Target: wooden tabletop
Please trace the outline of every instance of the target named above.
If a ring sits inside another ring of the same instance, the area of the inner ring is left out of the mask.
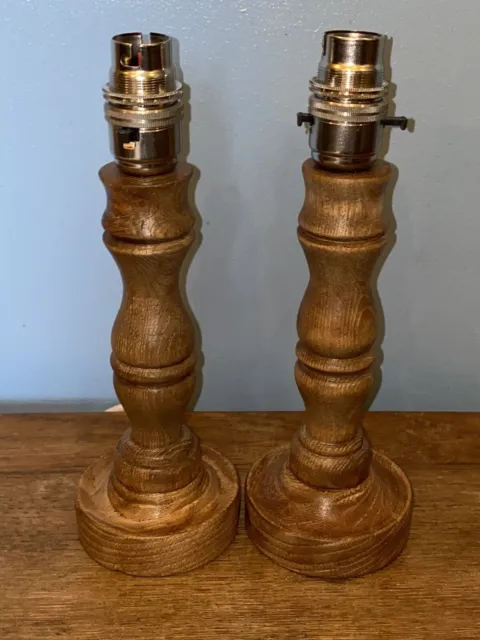
[[[0,639],[36,640],[64,638],[114,640],[188,639],[323,640],[421,640],[427,638],[480,638],[480,414],[370,413],[366,424],[375,447],[387,453],[407,471],[415,490],[415,506],[411,538],[405,552],[393,565],[376,574],[346,582],[328,583],[290,573],[261,556],[247,539],[242,523],[236,540],[226,553],[203,569],[179,577],[155,579],[135,578],[106,571],[88,558],[78,542],[73,503],[76,484],[83,469],[98,456],[112,447],[127,423],[123,414],[92,414],[4,415],[0,420]],[[189,422],[204,442],[218,448],[230,458],[243,476],[252,462],[267,449],[289,439],[302,418],[298,413],[195,413]]]

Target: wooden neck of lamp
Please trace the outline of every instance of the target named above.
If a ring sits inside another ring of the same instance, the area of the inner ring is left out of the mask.
[[[404,473],[386,457],[372,450],[362,426],[367,401],[374,382],[372,348],[376,337],[375,318],[370,282],[373,268],[384,243],[386,227],[383,211],[383,192],[392,172],[387,162],[377,162],[370,170],[356,173],[335,173],[320,169],[311,159],[303,167],[306,190],[305,202],[300,214],[298,235],[308,262],[310,279],[299,311],[296,380],[305,405],[305,420],[295,435],[290,447],[275,451],[256,462],[249,474],[246,486],[247,524],[250,537],[260,550],[280,565],[300,573],[332,579],[352,577],[377,570],[392,561],[402,550],[408,538],[412,504],[411,488]]]
[[[127,177],[113,163],[101,169],[100,176],[107,192],[108,204],[103,219],[104,241],[120,270],[124,286],[123,300],[112,330],[112,363],[115,390],[131,424],[131,429],[124,434],[117,447],[114,468],[109,487],[109,497],[116,510],[128,516],[131,505],[130,496],[133,492],[145,510],[156,511],[155,498],[161,500],[164,493],[184,488],[202,473],[200,448],[196,438],[184,425],[186,408],[194,390],[196,357],[193,324],[180,296],[179,276],[182,263],[193,240],[194,219],[186,198],[191,169],[188,165],[180,166],[175,172],[148,179]],[[163,214],[175,211],[177,201],[183,216],[168,216]],[[160,466],[158,456],[170,452],[164,455]]]
[[[317,169],[312,159],[302,166],[307,195],[299,217],[298,237],[306,256],[310,274],[310,280],[299,310],[297,325],[299,340],[297,346],[296,381],[305,404],[305,421],[293,439],[289,466],[300,480],[314,487],[325,489],[344,489],[357,486],[368,477],[371,460],[371,449],[362,426],[367,401],[374,383],[372,348],[376,339],[375,316],[370,283],[373,268],[385,241],[386,224],[383,209],[383,192],[391,174],[388,163],[379,163],[368,173],[330,173]]]
[[[180,295],[179,280],[182,263],[193,240],[194,216],[189,206],[187,192],[192,173],[191,165],[183,163],[167,174],[145,177],[129,176],[112,163],[102,168],[100,176],[107,193],[107,207],[103,219],[105,243],[118,265],[124,285],[123,298],[112,332],[112,362],[115,389],[131,424],[118,443],[115,454],[100,459],[87,469],[80,481],[76,504],[80,539],[87,552],[97,561],[106,567],[135,575],[161,576],[188,571],[213,559],[229,545],[236,533],[239,503],[238,479],[233,466],[216,451],[199,445],[198,440],[185,424],[185,412],[194,390],[196,357],[193,325]]]

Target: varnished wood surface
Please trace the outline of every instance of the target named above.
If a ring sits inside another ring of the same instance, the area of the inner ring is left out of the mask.
[[[185,412],[195,387],[196,355],[193,323],[180,292],[180,274],[184,260],[194,238],[193,229],[195,218],[188,199],[188,187],[194,170],[184,162],[167,174],[139,177],[127,175],[113,162],[101,168],[100,177],[107,192],[107,205],[103,218],[104,240],[120,271],[123,283],[123,299],[112,330],[112,363],[115,390],[130,423],[114,450],[102,456],[86,469],[79,483],[76,503],[79,535],[85,550],[104,567],[138,576],[162,576],[180,573],[202,566],[220,554],[233,540],[237,530],[240,495],[237,474],[231,463],[212,448],[202,448],[185,421]]]
[[[298,237],[308,263],[309,279],[297,318],[298,339],[295,378],[305,405],[305,414],[290,444],[269,452],[253,465],[246,482],[246,523],[249,536],[263,553],[282,566],[305,575],[330,579],[357,577],[383,568],[401,553],[408,539],[413,503],[412,491],[407,476],[394,462],[372,449],[363,427],[363,420],[375,380],[373,365],[375,360],[376,314],[372,292],[372,272],[386,240],[387,222],[384,210],[384,191],[391,175],[391,166],[383,161],[376,162],[368,171],[345,173],[324,171],[310,158],[304,162],[305,200],[299,215]]]
[[[242,523],[236,539],[225,553],[202,569],[171,578],[135,578],[101,568],[84,553],[78,540],[73,502],[80,473],[101,454],[110,450],[127,425],[124,414],[91,414],[7,415],[0,418],[0,577],[0,639],[5,640],[52,640],[60,638],[107,640],[226,640],[369,640],[480,639],[480,414],[367,414],[366,425],[376,450],[386,453],[408,473],[415,491],[415,507],[410,539],[403,555],[383,571],[350,581],[330,583],[290,573],[263,557],[248,540]],[[302,418],[300,413],[194,413],[188,421],[204,443],[215,447],[235,464],[243,479],[252,462],[280,443],[289,441]]]

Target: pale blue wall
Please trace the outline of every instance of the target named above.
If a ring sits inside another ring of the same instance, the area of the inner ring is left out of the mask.
[[[101,91],[109,65],[111,35],[128,30],[161,30],[180,39],[183,72],[192,94],[191,161],[202,170],[195,201],[203,218],[203,242],[190,269],[188,288],[191,303],[202,329],[205,360],[203,393],[197,407],[219,409],[288,409],[302,406],[293,379],[295,316],[306,282],[306,266],[295,236],[296,218],[304,195],[300,166],[308,151],[306,136],[295,125],[295,113],[306,106],[309,80],[318,63],[322,31],[331,28],[359,28],[381,31],[393,37],[393,79],[397,85],[397,114],[416,117],[415,134],[393,133],[389,159],[401,170],[394,197],[398,242],[383,269],[379,287],[386,318],[384,382],[375,407],[401,409],[480,409],[480,259],[478,249],[480,216],[478,77],[480,8],[476,2],[355,0],[284,0],[231,2],[210,0],[3,0],[1,16],[2,63],[0,69],[2,246],[0,340],[0,401],[103,400],[113,397],[109,364],[109,332],[120,298],[120,283],[114,264],[101,242],[100,220],[105,198],[96,174],[99,167],[110,160]]]

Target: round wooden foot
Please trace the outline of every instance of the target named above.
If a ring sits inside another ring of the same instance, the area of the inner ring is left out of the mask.
[[[247,529],[250,537],[259,550],[278,564],[297,573],[329,579],[351,578],[375,571],[391,562],[400,554],[408,539],[413,499],[410,483],[401,469],[385,456],[374,451],[370,472],[366,480],[354,488],[337,490],[320,490],[301,483],[288,468],[289,447],[283,447],[269,453],[254,464],[247,478],[246,489]]]
[[[233,540],[236,535],[240,497],[237,473],[231,463],[216,451],[207,447],[202,447],[204,471],[199,477],[182,489],[162,494],[152,494],[151,499],[155,501],[156,513],[152,517],[152,504],[148,505],[148,519],[142,519],[142,509],[135,510],[136,505],[132,503],[132,514],[137,514],[139,519],[128,519],[114,509],[109,498],[109,484],[112,468],[112,456],[100,458],[85,471],[79,483],[76,505],[80,541],[87,552],[93,559],[107,568],[138,576],[164,576],[186,572],[204,565],[222,553]]]

